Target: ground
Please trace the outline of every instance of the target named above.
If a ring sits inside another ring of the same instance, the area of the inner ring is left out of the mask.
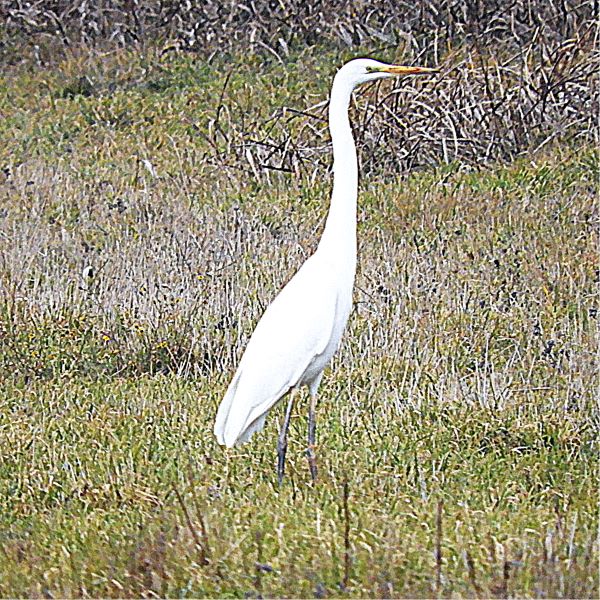
[[[0,192],[2,388],[0,395],[0,594],[4,596],[415,597],[595,597],[598,593],[597,427],[596,381],[597,149],[583,138],[558,139],[506,161],[470,162],[451,160],[409,171],[371,165],[360,183],[359,266],[353,313],[341,349],[323,378],[318,409],[318,482],[312,486],[305,457],[307,397],[294,407],[285,485],[277,486],[275,452],[279,407],[249,445],[229,451],[218,446],[212,434],[214,415],[253,325],[270,300],[316,245],[326,214],[330,181],[324,122],[314,125],[322,150],[311,159],[312,119],[275,121],[307,144],[303,152],[282,154],[284,170],[264,169],[245,132],[268,132],[269,119],[284,107],[307,111],[325,99],[335,55],[303,55],[294,67],[237,57],[240,69],[225,74],[231,56],[206,66],[179,55],[164,60],[121,51],[108,58],[73,57],[47,69],[16,69],[1,79],[0,159],[5,166]],[[303,84],[308,64],[316,77]]]

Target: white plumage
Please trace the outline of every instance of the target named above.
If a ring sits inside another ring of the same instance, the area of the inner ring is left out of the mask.
[[[253,432],[261,429],[266,414],[273,405],[292,388],[304,384],[309,385],[315,394],[324,368],[335,351],[348,315],[348,307],[342,307],[336,290],[328,285],[328,272],[315,253],[301,268],[270,305],[259,322],[248,344],[235,375],[219,408],[215,425],[215,433],[219,442],[230,447],[246,441]],[[309,296],[304,292],[308,289],[313,290]]]
[[[356,59],[343,66],[334,78],[329,107],[329,125],[332,139],[334,160],[334,181],[330,209],[323,235],[316,251],[302,266],[265,311],[254,331],[217,413],[214,431],[219,443],[231,447],[248,441],[254,432],[262,430],[269,410],[292,389],[305,385],[309,387],[311,398],[309,421],[309,462],[313,479],[317,476],[314,455],[315,430],[314,411],[317,391],[325,368],[338,347],[350,313],[356,264],[356,207],[358,183],[358,170],[355,146],[348,117],[348,108],[352,91],[358,84],[385,77],[430,72],[434,69],[388,65],[369,59]],[[283,475],[287,430],[291,408],[291,400],[279,441],[279,480]]]

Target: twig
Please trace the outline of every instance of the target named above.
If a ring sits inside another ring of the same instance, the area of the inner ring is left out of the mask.
[[[468,574],[469,580],[478,595],[482,595],[482,590],[481,586],[477,583],[474,561],[468,549],[465,554],[465,560],[467,567]]]
[[[342,583],[343,589],[347,589],[350,577],[350,564],[351,560],[350,549],[350,525],[349,502],[348,504],[349,496],[349,485],[347,477],[346,477],[343,484],[343,506],[344,528],[344,575]]]
[[[436,567],[436,591],[439,595],[442,583],[442,547],[441,545],[443,533],[442,521],[443,509],[443,501],[439,500],[437,504],[436,525],[435,553]]]
[[[200,557],[199,558],[199,563],[202,565],[207,565],[208,562],[205,549],[193,526],[189,512],[180,493],[174,485],[173,490],[184,513],[184,514],[188,528],[194,540],[195,544],[198,549]]]

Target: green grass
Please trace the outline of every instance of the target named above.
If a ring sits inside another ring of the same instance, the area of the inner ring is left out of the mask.
[[[51,382],[6,388],[2,399],[3,575],[0,585],[3,595],[46,593],[57,595],[142,595],[197,596],[257,594],[311,596],[320,588],[341,596],[503,595],[536,596],[542,590],[554,597],[594,596],[596,519],[594,430],[584,410],[557,410],[548,405],[546,393],[527,391],[503,410],[430,398],[418,407],[398,403],[384,378],[377,378],[367,396],[342,373],[327,379],[321,395],[320,482],[311,487],[303,453],[305,418],[301,407],[295,412],[287,484],[278,490],[273,467],[274,423],[251,445],[229,453],[217,447],[210,432],[213,414],[226,380],[222,376],[186,381],[173,376],[128,380]],[[342,490],[345,479],[349,485],[350,567],[347,589],[339,589],[344,577],[344,524]],[[441,589],[436,591],[436,515],[441,502]],[[190,529],[174,490],[180,493],[191,520]],[[273,571],[257,573],[256,563],[268,565]]]
[[[598,593],[598,409],[596,403],[597,149],[567,139],[508,164],[475,168],[456,163],[409,174],[375,173],[361,182],[359,218],[360,257],[354,310],[341,348],[322,382],[318,412],[319,483],[311,485],[305,455],[307,399],[304,395],[294,409],[285,485],[275,484],[275,442],[281,406],[250,444],[228,452],[218,446],[211,433],[215,411],[254,323],[273,295],[316,245],[327,208],[329,180],[322,165],[293,173],[261,172],[257,178],[239,160],[229,169],[219,159],[244,156],[241,131],[268,135],[271,115],[285,106],[303,110],[325,99],[334,56],[313,50],[290,66],[264,65],[253,57],[217,59],[211,68],[184,58],[135,57],[126,52],[103,58],[80,56],[46,71],[21,69],[1,76],[0,164],[8,169],[0,187],[0,596],[179,597],[596,597]],[[292,134],[310,137],[305,120],[293,118],[285,125]],[[219,110],[219,99],[232,59],[236,61]],[[159,176],[151,176],[141,160],[150,160]],[[308,67],[319,76],[304,84]],[[94,277],[81,275],[91,264]]]

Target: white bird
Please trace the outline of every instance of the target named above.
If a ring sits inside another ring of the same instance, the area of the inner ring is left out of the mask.
[[[347,63],[337,72],[332,85],[329,108],[329,125],[333,148],[333,188],[329,212],[323,234],[318,247],[271,303],[256,326],[217,413],[214,432],[220,444],[231,447],[247,442],[253,434],[263,428],[268,412],[289,392],[306,385],[311,393],[307,455],[312,479],[316,480],[315,436],[316,432],[315,415],[317,391],[326,366],[339,346],[351,309],[357,257],[356,212],[358,185],[358,169],[356,149],[349,120],[348,112],[352,91],[357,85],[387,77],[435,72],[436,69],[390,65],[370,59],[356,59]],[[293,392],[290,397],[278,441],[278,480],[282,483],[287,445],[287,435],[293,402]]]

